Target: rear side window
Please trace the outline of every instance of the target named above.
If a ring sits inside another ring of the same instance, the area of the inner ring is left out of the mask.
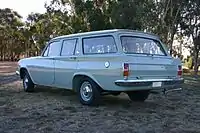
[[[50,42],[49,49],[48,56],[59,56],[60,54],[61,46],[61,42],[60,41],[56,41],[51,43]]]
[[[101,36],[97,37],[85,38],[83,40],[83,50],[84,54],[100,54],[113,53],[117,52],[117,50],[115,42],[113,37],[111,36]]]
[[[63,43],[62,49],[61,56],[67,56],[74,55],[75,47],[76,47],[77,39],[72,39],[68,40],[64,40]]]
[[[159,41],[147,38],[138,37],[128,36],[122,36],[121,38],[121,42],[124,53],[133,54],[131,53],[136,54],[145,54],[160,55],[164,55],[162,56],[166,55],[166,53],[163,48]]]

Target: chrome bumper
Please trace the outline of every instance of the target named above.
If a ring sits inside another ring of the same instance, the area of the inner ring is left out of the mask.
[[[182,78],[177,78],[175,79],[150,79],[134,80],[117,80],[116,79],[115,84],[119,86],[132,87],[139,87],[152,86],[153,82],[162,82],[162,84],[160,88],[167,86],[176,86],[178,89],[180,85],[184,83],[184,79]]]
[[[17,74],[15,75],[18,75],[19,77],[20,73],[19,71],[14,72]]]

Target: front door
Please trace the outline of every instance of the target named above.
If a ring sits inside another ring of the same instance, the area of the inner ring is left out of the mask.
[[[37,60],[30,70],[31,75],[34,80],[35,83],[39,85],[52,86],[54,83],[55,75],[54,77],[55,63],[55,57],[59,55],[60,54],[61,46],[61,42],[59,41],[53,41],[55,42],[50,42],[50,43],[46,49],[43,55],[37,59]]]
[[[72,89],[72,82],[73,76],[76,70],[77,66],[77,62],[75,54],[75,50],[77,42],[77,39],[66,39],[68,40],[64,40],[63,43],[61,52],[60,56],[55,57],[55,86],[63,88]]]

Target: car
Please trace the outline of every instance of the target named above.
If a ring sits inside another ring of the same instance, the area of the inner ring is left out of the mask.
[[[23,81],[23,87],[25,92],[33,92],[35,85],[39,85],[67,89],[77,92],[80,103],[84,105],[98,105],[101,96],[107,94],[118,95],[122,92],[127,93],[131,101],[140,101],[142,102],[146,100],[151,92],[156,91],[172,91],[181,89],[184,82],[182,75],[182,67],[180,59],[175,59],[167,52],[167,48],[161,41],[157,35],[150,33],[125,29],[112,29],[110,30],[94,31],[61,36],[51,39],[46,46],[40,56],[27,58],[19,60],[16,73]]]

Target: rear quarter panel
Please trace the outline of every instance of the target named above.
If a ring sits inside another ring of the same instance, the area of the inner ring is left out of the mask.
[[[90,55],[82,56],[77,58],[78,63],[77,68],[77,73],[75,73],[75,75],[82,74],[80,75],[85,75],[93,79],[102,89],[107,90],[112,90],[116,89],[115,83],[114,85],[115,80],[123,78],[122,77],[122,62],[121,55],[119,54],[108,54],[106,55]]]

